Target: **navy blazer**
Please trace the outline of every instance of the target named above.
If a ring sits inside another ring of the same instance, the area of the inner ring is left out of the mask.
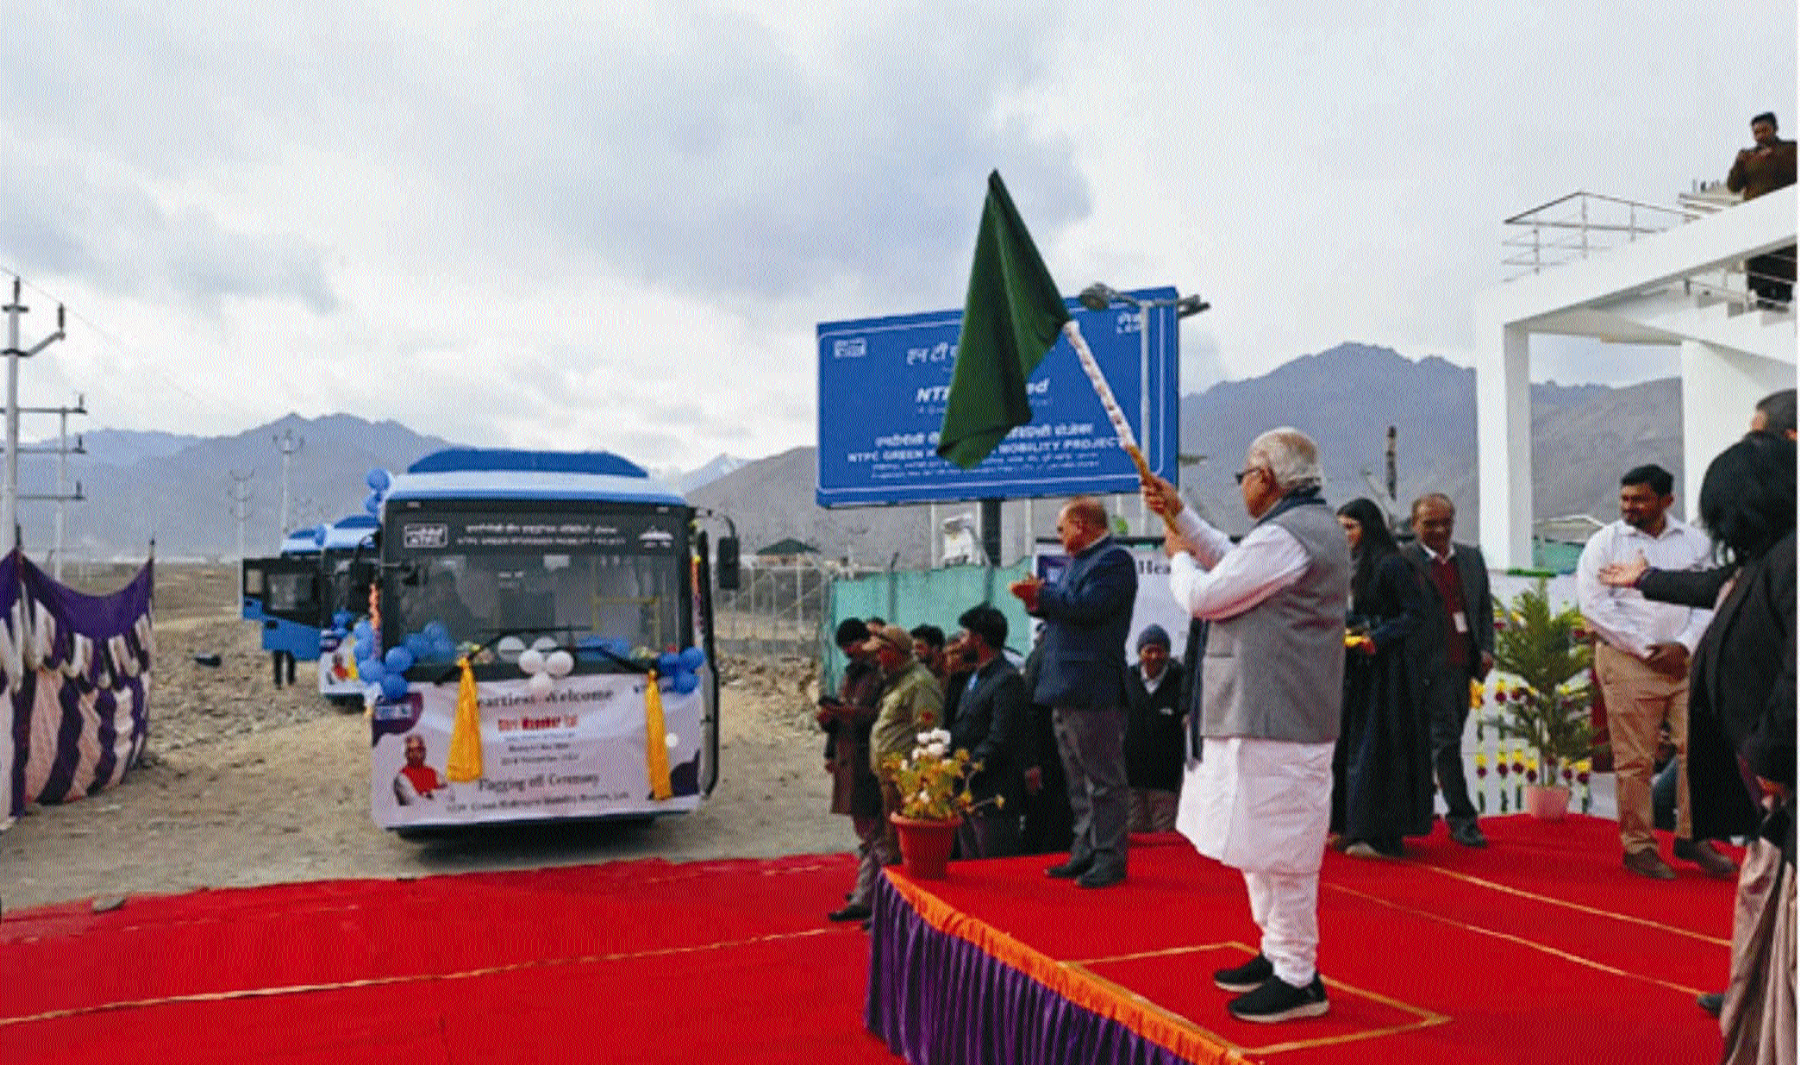
[[[958,691],[955,716],[950,725],[951,749],[966,749],[984,768],[970,780],[970,789],[977,801],[1001,794],[1009,805],[1023,800],[1023,778],[1028,706],[1024,684],[1019,672],[1003,656],[987,665],[972,689]],[[967,686],[970,674],[960,674],[958,688]]]
[[[1137,591],[1137,568],[1131,553],[1108,535],[1075,556],[1059,582],[1042,586],[1034,615],[1046,621],[1042,660],[1033,702],[1052,707],[1072,709],[1115,708],[1124,706],[1125,648]]]

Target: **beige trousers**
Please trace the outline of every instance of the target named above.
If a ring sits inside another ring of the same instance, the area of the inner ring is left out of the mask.
[[[1677,763],[1676,838],[1692,839],[1692,831],[1687,770],[1688,679],[1660,673],[1633,656],[1600,642],[1595,649],[1595,668],[1605,699],[1608,729],[1614,761],[1619,829],[1625,853],[1655,849],[1652,797],[1652,779],[1660,725],[1667,720]]]

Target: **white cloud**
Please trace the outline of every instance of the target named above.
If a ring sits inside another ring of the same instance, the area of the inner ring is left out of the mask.
[[[719,450],[759,455],[812,441],[815,323],[960,304],[985,173],[998,166],[1066,291],[1098,278],[1122,287],[1172,283],[1215,304],[1183,327],[1185,384],[1248,376],[1347,339],[1392,345],[1412,356],[1472,350],[1471,295],[1501,280],[1501,218],[1577,188],[1666,204],[1694,178],[1720,176],[1754,112],[1771,107],[1796,124],[1793,0],[1750,22],[1640,4],[1392,5],[1319,14],[1313,6],[1002,4],[955,11],[922,4],[781,5],[751,2],[442,5],[329,3],[296,10],[185,1],[158,7],[14,0],[0,57],[8,136],[0,139],[0,263],[71,306],[72,335],[26,373],[28,395],[86,390],[96,425],[229,433],[288,412],[348,411],[473,443],[616,448],[649,465],[697,465]],[[1561,380],[1623,380],[1658,357],[1555,350],[1538,363]]]

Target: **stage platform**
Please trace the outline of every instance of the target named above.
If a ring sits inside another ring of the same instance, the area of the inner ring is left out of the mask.
[[[1515,816],[1483,819],[1492,846],[1475,851],[1452,844],[1441,825],[1400,861],[1364,860],[1327,853],[1320,886],[1320,967],[1332,1008],[1324,1017],[1272,1025],[1235,1021],[1209,974],[1257,954],[1258,939],[1239,874],[1200,856],[1179,836],[1133,837],[1128,881],[1094,892],[1043,877],[1046,857],[953,864],[947,881],[914,881],[891,869],[876,901],[866,1012],[867,1027],[914,1064],[1111,1062],[1444,1063],[1715,1061],[1722,1048],[1717,1022],[1695,1006],[1696,994],[1724,987],[1735,882],[1704,878],[1692,865],[1673,861],[1679,880],[1654,883],[1623,870],[1615,822],[1579,815],[1556,823]]]

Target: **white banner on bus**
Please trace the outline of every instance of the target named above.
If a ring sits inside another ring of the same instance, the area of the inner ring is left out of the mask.
[[[704,692],[710,682],[703,668],[697,685],[684,695],[662,680],[661,693],[673,797],[659,802],[652,798],[646,756],[645,676],[636,674],[571,675],[557,680],[555,689],[541,698],[530,693],[527,678],[479,683],[483,776],[476,781],[451,783],[442,776],[455,717],[458,685],[454,677],[441,684],[415,683],[401,700],[378,703],[374,710],[371,791],[373,818],[383,828],[644,814],[694,810],[698,805]]]

